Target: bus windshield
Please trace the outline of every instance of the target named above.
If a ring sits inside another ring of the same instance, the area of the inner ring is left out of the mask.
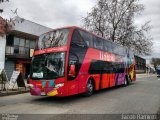
[[[51,32],[49,32],[44,34],[39,37],[38,44],[36,48],[36,50],[40,50],[53,47],[57,47],[66,45],[68,40],[69,30],[70,29],[57,29],[59,30],[55,30]]]
[[[65,58],[65,53],[63,52],[59,52],[61,53],[51,53],[39,55],[33,57],[32,59],[31,74],[31,78],[34,80],[39,80],[41,79],[46,80],[62,77],[64,76],[64,72]]]

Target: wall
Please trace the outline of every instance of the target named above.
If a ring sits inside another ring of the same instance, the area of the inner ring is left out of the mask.
[[[41,25],[30,21],[28,20],[17,17],[15,17],[16,21],[15,19],[15,26],[13,26],[12,30],[19,31],[33,35],[39,36],[40,35],[47,32],[52,30],[52,29]]]
[[[5,36],[0,36],[0,70],[4,69],[5,59],[5,52],[6,40],[6,36],[4,35]]]

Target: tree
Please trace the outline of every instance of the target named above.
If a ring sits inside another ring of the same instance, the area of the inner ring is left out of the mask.
[[[153,64],[155,69],[156,69],[156,67],[160,65],[160,58],[152,58],[151,60],[151,64]]]
[[[132,49],[136,52],[140,54],[146,54],[151,52],[152,40],[148,33],[151,27],[150,28],[149,22],[147,22],[139,28],[134,24],[134,21],[135,15],[140,14],[144,9],[143,5],[139,4],[139,0],[98,0],[97,4],[92,8],[91,13],[90,11],[84,19],[83,17],[83,27],[88,30],[95,33],[100,36],[105,38],[122,45]]]
[[[11,21],[12,20],[3,19],[0,15],[0,36],[2,36],[6,33],[11,29],[11,23],[10,25]],[[0,0],[0,4],[4,3],[5,2],[9,2],[9,0]],[[2,11],[4,10],[0,8],[0,13],[4,12]]]
[[[24,18],[20,18],[19,16],[15,16],[14,18],[10,18],[9,20],[7,19],[3,19],[0,15],[0,36],[3,36],[5,33],[7,35],[12,29],[15,25],[15,22],[20,23],[24,22]]]
[[[4,36],[3,35],[8,33],[12,28],[14,26],[14,22],[16,22],[12,19],[8,20],[6,19],[2,19],[4,18],[0,17],[0,36]]]
[[[13,18],[7,19],[3,19],[0,15],[0,36],[3,36],[4,34],[8,34],[8,33],[12,28],[15,24],[16,20],[19,24],[19,22],[23,22],[24,20],[24,19],[19,17],[18,15],[17,11],[18,12],[17,10],[19,9],[17,7],[15,10],[11,10],[11,12],[16,16]],[[0,4],[4,3],[5,2],[9,2],[9,0],[0,0]],[[4,12],[2,11],[4,10],[0,8],[0,13]],[[16,19],[16,17],[18,17],[21,19]]]
[[[9,2],[9,0],[0,0],[0,4],[5,2]],[[0,8],[0,13],[4,12],[2,11],[4,10]]]

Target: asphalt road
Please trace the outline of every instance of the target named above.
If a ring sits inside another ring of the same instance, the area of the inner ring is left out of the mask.
[[[154,75],[138,75],[137,77],[137,81],[126,87],[121,86],[115,88],[102,90],[94,93],[95,94],[89,97],[83,97],[82,95],[78,95],[69,97],[62,98],[48,97],[36,97],[32,96],[28,93],[16,95],[1,97],[0,98],[0,114],[2,114],[0,118],[0,119],[7,116],[8,115],[16,115],[14,116],[8,116],[11,117],[18,117],[16,116],[17,114],[20,119],[31,119],[32,117],[33,120],[36,118],[50,120],[48,119],[56,118],[56,120],[59,120],[68,117],[65,115],[72,115],[72,119],[73,119],[77,118],[77,114],[80,119],[84,119],[80,117],[85,116],[86,119],[95,118],[100,115],[102,120],[104,117],[103,115],[108,115],[107,118],[110,115],[116,114],[120,114],[122,118],[122,114],[157,114],[160,109],[160,79],[159,79]],[[31,118],[26,118],[30,116]]]

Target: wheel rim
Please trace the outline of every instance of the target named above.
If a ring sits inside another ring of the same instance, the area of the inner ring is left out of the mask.
[[[93,86],[92,81],[89,81],[87,85],[87,90],[89,94],[92,94],[93,90]]]
[[[127,85],[127,80],[125,78],[124,84]]]

